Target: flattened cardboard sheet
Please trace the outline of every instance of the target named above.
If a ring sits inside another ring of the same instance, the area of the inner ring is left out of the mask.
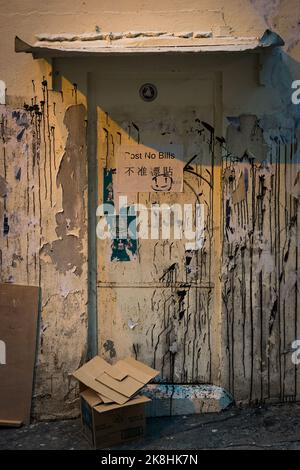
[[[86,386],[98,393],[103,402],[107,404],[113,402],[121,405],[125,403],[131,398],[145,385],[151,380],[158,375],[159,372],[134,359],[129,357],[119,361],[113,366],[109,364],[103,359],[97,356],[73,373],[74,377]]]
[[[110,411],[128,406],[136,405],[137,404],[142,404],[151,401],[149,397],[143,396],[138,396],[126,402],[125,404],[121,405],[114,403],[107,403],[109,404],[102,403],[97,393],[90,389],[86,389],[86,390],[79,394],[88,404],[98,412],[101,413],[108,411]]]
[[[110,399],[102,395],[98,394],[99,395],[101,399],[104,404],[110,404],[114,402]]]
[[[139,390],[143,387],[143,383],[138,381],[132,377],[128,376],[121,380],[117,380],[112,377],[108,374],[104,372],[103,374],[96,378],[96,380],[112,389],[121,393],[129,398],[135,394]]]
[[[135,405],[147,403],[147,402],[151,401],[151,399],[145,396],[139,396],[137,397],[132,399],[122,405],[113,404],[109,405],[102,404],[94,406],[94,408],[97,412],[102,413],[118,409]]]
[[[0,423],[7,423],[12,422],[28,424],[30,421],[30,416],[36,346],[36,342],[39,296],[39,287],[8,284],[0,284],[0,342],[1,346],[0,351]]]
[[[105,371],[109,369],[110,365],[108,363],[98,356],[95,357],[72,374],[74,377],[88,387],[100,394],[106,397],[119,404],[124,404],[129,398],[111,389],[105,385],[101,383],[96,380],[96,376],[100,373]]]
[[[131,357],[128,357],[123,360],[118,361],[117,366],[129,375],[134,377],[141,382],[145,384],[156,377],[159,373],[159,371],[152,368],[141,362],[136,360]]]

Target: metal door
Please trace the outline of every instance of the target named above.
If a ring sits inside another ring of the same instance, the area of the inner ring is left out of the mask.
[[[95,97],[97,108],[97,139],[99,194],[99,203],[116,200],[114,186],[119,146],[125,144],[166,145],[175,144],[182,145],[185,166],[183,192],[174,193],[162,192],[147,192],[131,193],[127,195],[129,203],[143,203],[149,208],[155,204],[194,204],[199,203],[204,205],[204,242],[201,249],[187,250],[183,241],[174,239],[140,240],[135,244],[115,246],[112,240],[97,240],[98,265],[97,280],[99,352],[112,361],[130,355],[161,371],[161,381],[179,383],[191,383],[212,382],[213,359],[216,330],[213,315],[217,306],[215,291],[219,276],[219,202],[220,192],[214,190],[219,179],[216,158],[214,129],[216,118],[216,85],[214,77],[161,76],[155,72],[144,78],[135,76],[105,79],[94,76]],[[157,93],[151,101],[146,99],[140,86],[150,84],[155,86]],[[194,157],[193,161],[186,165]]]

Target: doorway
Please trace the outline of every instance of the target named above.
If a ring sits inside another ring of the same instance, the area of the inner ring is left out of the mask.
[[[158,205],[189,204],[193,206],[200,203],[204,208],[204,230],[201,249],[189,249],[183,240],[171,238],[143,239],[136,242],[123,243],[118,239],[97,240],[97,297],[99,354],[111,361],[130,355],[160,371],[160,380],[167,383],[212,383],[219,374],[217,358],[220,346],[220,333],[218,329],[220,322],[219,278],[220,262],[220,169],[218,152],[214,145],[215,129],[220,128],[220,91],[217,74],[195,75],[181,73],[161,73],[154,68],[148,73],[135,74],[134,70],[109,76],[92,74],[93,97],[97,115],[97,149],[98,205],[111,201],[117,207],[117,174],[120,163],[120,146],[144,146],[157,149],[175,146],[182,149],[181,156],[183,163],[183,186],[180,192],[160,191],[131,191],[126,195],[129,205],[142,204],[150,209]]]

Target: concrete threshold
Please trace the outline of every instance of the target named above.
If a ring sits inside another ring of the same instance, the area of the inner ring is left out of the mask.
[[[168,384],[149,384],[142,389],[142,393],[153,400],[146,404],[146,416],[149,417],[175,416],[215,412],[219,412],[226,409],[234,404],[234,399],[226,390],[221,387],[212,385],[190,385]]]

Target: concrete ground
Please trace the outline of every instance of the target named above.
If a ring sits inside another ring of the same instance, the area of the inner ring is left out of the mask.
[[[130,444],[116,447],[116,449],[222,449],[296,449],[300,450],[300,403],[286,403],[288,404],[257,407],[258,408],[238,409],[234,408],[218,413],[175,417],[155,418],[148,419],[147,426],[147,434],[144,439]],[[80,420],[74,420],[36,423],[19,429],[8,429],[0,428],[0,449],[89,449],[89,445],[81,435]]]

